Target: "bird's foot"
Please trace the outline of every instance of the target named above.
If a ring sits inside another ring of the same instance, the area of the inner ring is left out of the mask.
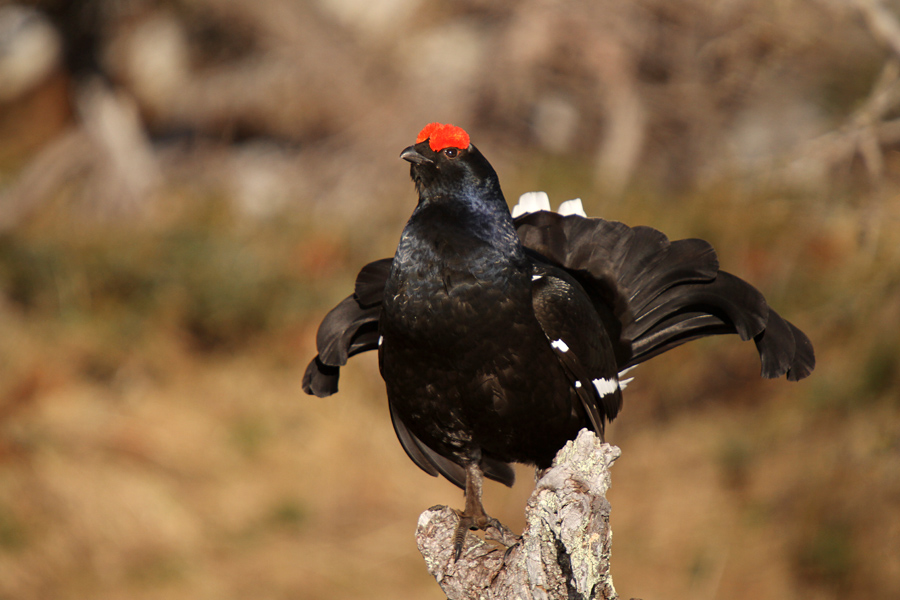
[[[491,519],[492,523],[484,530],[486,538],[499,543],[507,547],[507,553],[515,546],[521,542],[521,536],[517,535],[510,529],[495,519]]]
[[[459,521],[454,537],[454,562],[459,559],[463,551],[467,530],[481,530],[485,532],[486,539],[496,541],[509,548],[517,545],[522,538],[515,534],[498,520],[483,513],[479,515],[469,515],[458,511]]]
[[[463,512],[457,512],[459,520],[454,536],[454,561],[458,561],[462,553],[465,541],[467,531],[481,529],[482,525],[486,526],[485,520],[490,518],[485,515],[479,515],[484,518],[479,518],[472,515],[468,515]]]

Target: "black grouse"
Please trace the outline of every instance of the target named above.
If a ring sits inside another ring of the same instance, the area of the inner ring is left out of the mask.
[[[605,422],[616,417],[622,405],[622,371],[692,339],[735,332],[744,340],[753,339],[761,357],[762,377],[798,380],[810,375],[815,363],[811,342],[800,330],[770,309],[760,291],[720,268],[713,248],[701,239],[670,241],[658,230],[584,217],[579,204],[565,203],[566,215],[540,210],[512,218],[494,170],[460,127],[431,123],[399,157],[409,162],[419,201],[402,233],[395,257],[367,264],[357,276],[355,291],[325,317],[317,333],[318,356],[310,363],[303,380],[303,390],[321,397],[336,393],[340,367],[353,355],[377,348],[393,426],[406,453],[421,469],[434,476],[441,475],[465,490],[465,509],[460,519],[455,552],[459,556],[466,529],[498,525],[485,514],[480,498],[483,475],[511,486],[515,475],[509,463],[520,462],[546,469],[561,447],[586,426],[602,437]],[[540,195],[525,196],[525,203],[542,199]]]

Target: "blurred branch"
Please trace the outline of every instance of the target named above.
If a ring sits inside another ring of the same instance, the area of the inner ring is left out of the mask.
[[[855,0],[854,4],[861,13],[873,35],[889,47],[893,54],[886,62],[871,95],[860,109],[852,116],[851,127],[855,125],[858,132],[856,145],[865,163],[871,177],[878,178],[883,174],[884,164],[881,146],[887,140],[883,135],[884,118],[900,104],[900,27],[897,16],[885,7],[880,0]]]
[[[155,157],[140,123],[136,106],[127,94],[118,93],[99,81],[89,81],[77,90],[77,104],[80,123],[48,144],[27,166],[12,185],[0,194],[0,231],[14,228],[45,204],[53,200],[53,196],[79,177],[85,178],[86,188],[80,196],[80,203],[92,213],[106,217],[141,214],[146,206],[145,199],[157,189],[161,177]]]
[[[853,4],[862,15],[871,31],[892,50],[895,55],[900,56],[900,26],[895,15],[885,7],[881,0],[854,0]]]
[[[884,168],[883,145],[887,145],[898,139],[898,124],[894,122],[884,122],[885,117],[900,105],[900,23],[895,15],[878,0],[854,0],[853,4],[863,17],[872,34],[883,42],[892,52],[892,56],[887,59],[869,96],[851,116],[849,122],[835,132],[831,132],[813,141],[813,145],[819,148],[819,154],[824,155],[829,166],[847,162],[857,153],[861,156],[870,177],[876,180],[883,176]]]
[[[471,534],[466,537],[465,551],[458,561],[453,560],[453,541],[458,519],[456,513],[447,506],[435,506],[420,515],[416,534],[418,545],[428,568],[450,600],[480,598],[487,600],[584,599],[611,600],[617,598],[609,568],[612,531],[609,525],[610,505],[604,496],[610,484],[609,467],[620,454],[619,448],[601,442],[591,431],[583,430],[575,440],[568,443],[558,454],[551,469],[540,478],[526,508],[527,524],[520,543],[508,548],[497,547]]]
[[[883,120],[900,102],[900,62],[892,57],[884,65],[881,73],[871,93],[861,106],[851,115],[847,123],[838,129],[827,133],[812,140],[799,152],[803,158],[794,162],[800,162],[812,160],[821,162],[828,169],[847,163],[857,154],[861,156],[871,179],[878,179],[883,175],[884,165],[882,144],[888,144],[900,134],[897,122],[884,122]]]
[[[848,163],[857,155],[861,157],[870,178],[875,181],[882,177],[885,169],[883,147],[900,142],[900,122],[884,120],[900,106],[900,20],[879,0],[853,0],[852,5],[859,11],[871,33],[891,50],[891,55],[886,59],[878,78],[869,95],[843,126],[812,140],[802,148],[800,154],[803,158],[794,161],[793,167],[803,163],[817,163],[829,169]]]

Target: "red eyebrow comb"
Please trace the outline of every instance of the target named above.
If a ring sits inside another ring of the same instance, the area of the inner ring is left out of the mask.
[[[468,133],[461,128],[452,124],[430,123],[423,128],[419,133],[416,139],[417,144],[429,139],[429,146],[433,151],[437,152],[449,147],[461,149],[466,149],[470,144],[470,139]]]

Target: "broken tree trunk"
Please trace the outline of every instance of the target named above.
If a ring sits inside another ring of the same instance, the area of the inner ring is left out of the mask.
[[[416,533],[417,543],[428,568],[450,600],[478,598],[485,600],[543,600],[572,599],[611,600],[617,598],[609,568],[612,533],[609,524],[610,506],[605,496],[610,484],[609,468],[620,453],[618,448],[602,442],[590,431],[582,430],[576,439],[561,449],[549,470],[539,479],[526,507],[527,523],[520,542],[508,549],[486,541],[470,532],[467,536],[463,554],[457,562],[453,560],[453,539],[458,521],[456,512],[445,506],[431,507],[420,516]]]

